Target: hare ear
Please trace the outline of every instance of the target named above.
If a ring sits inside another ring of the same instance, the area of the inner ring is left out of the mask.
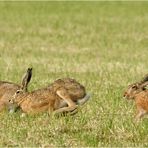
[[[148,89],[148,81],[145,82],[140,85],[140,89],[141,88],[144,90]]]
[[[139,88],[143,89],[141,90],[146,90],[146,88],[148,85],[148,75],[147,73],[139,83],[140,87]]]
[[[27,92],[28,85],[31,79],[32,75],[32,68],[28,68],[26,72],[22,78],[21,87],[21,89],[25,92]]]
[[[144,83],[148,81],[148,74],[146,75],[145,75],[141,82],[142,83]]]

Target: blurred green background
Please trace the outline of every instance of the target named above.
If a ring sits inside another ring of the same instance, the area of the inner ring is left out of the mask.
[[[92,99],[84,106],[80,110],[74,117],[65,117],[59,118],[51,117],[46,113],[34,116],[28,116],[21,118],[19,113],[9,115],[7,111],[0,114],[0,133],[0,146],[16,146],[20,147],[31,146],[68,146],[83,146],[87,147],[98,146],[148,146],[148,129],[147,118],[138,124],[134,122],[135,108],[134,102],[129,102],[122,97],[124,91],[129,84],[140,80],[148,71],[148,2],[64,2],[60,2],[0,2],[0,71],[1,69],[0,79],[20,83],[22,75],[28,67],[33,67],[33,77],[31,81],[29,91],[45,86],[59,78],[68,77],[74,78],[86,87],[87,91],[92,93]]]

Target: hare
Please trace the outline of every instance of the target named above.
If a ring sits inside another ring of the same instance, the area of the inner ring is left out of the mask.
[[[148,85],[148,75],[147,75],[141,80],[143,81],[138,82],[128,86],[128,89],[125,91],[124,96],[127,99],[131,99],[135,100],[136,105],[137,109],[136,119],[137,121],[141,119],[145,114],[148,114],[148,90],[146,88]]]
[[[26,72],[22,78],[22,80],[21,85],[15,83],[3,81],[0,81],[0,110],[1,112],[4,108],[9,106],[9,101],[10,99],[15,93],[18,89],[24,90],[25,92],[27,91],[28,83],[30,82],[32,75],[32,68],[28,68]]]
[[[47,87],[43,88],[30,92],[25,92],[18,90],[15,94],[10,100],[11,105],[17,107],[15,106],[19,106],[22,110],[24,113],[31,114],[35,114],[41,112],[47,111],[50,115],[53,112],[55,114],[67,113],[72,114],[77,112],[77,106],[80,105],[84,104],[85,102],[89,100],[90,96],[87,94],[86,93],[84,86],[83,86],[75,80],[70,78],[66,78],[62,79],[59,79],[55,81]]]

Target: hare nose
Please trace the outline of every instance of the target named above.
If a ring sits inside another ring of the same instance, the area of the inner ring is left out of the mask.
[[[123,97],[125,98],[127,95],[127,93],[124,93]]]

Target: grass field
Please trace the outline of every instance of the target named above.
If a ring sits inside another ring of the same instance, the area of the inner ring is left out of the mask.
[[[85,146],[89,147],[98,146],[148,146],[148,119],[145,119],[141,122],[137,124],[134,120],[135,110],[134,102],[122,99],[123,93],[128,84],[132,83],[141,79],[148,71],[148,2],[0,2],[0,80],[6,80],[19,83],[23,74],[29,66],[33,66],[33,77],[28,90],[33,90],[47,85],[56,79],[66,77],[71,77],[76,79],[86,87],[87,91],[92,93],[92,97],[90,101],[82,107],[76,115],[71,117],[63,117],[59,118],[51,117],[46,113],[41,114],[34,116],[28,116],[21,118],[19,112],[11,115],[6,111],[0,114],[0,146],[16,146],[20,147],[31,146],[68,146]]]

